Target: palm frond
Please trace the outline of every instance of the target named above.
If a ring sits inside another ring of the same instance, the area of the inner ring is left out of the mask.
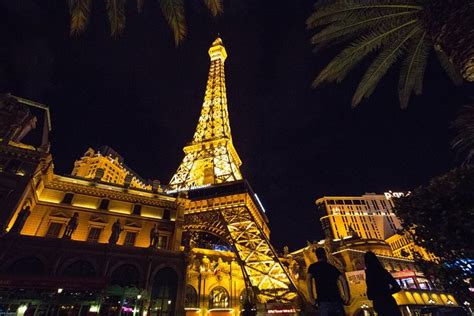
[[[442,67],[445,71],[446,73],[452,81],[456,86],[459,86],[463,84],[463,79],[460,73],[455,69],[453,64],[450,61],[444,52],[439,48],[435,47],[435,51],[439,61]]]
[[[415,18],[407,22],[397,26],[387,28],[383,27],[372,31],[367,35],[363,35],[355,41],[347,48],[340,53],[322,70],[313,83],[313,86],[317,86],[323,82],[330,82],[335,81],[339,82],[344,79],[348,72],[366,56],[370,53],[379,48],[380,48],[383,43],[388,41],[399,32],[408,27],[418,22]]]
[[[398,39],[385,46],[380,53],[374,60],[364,75],[357,88],[352,100],[352,107],[357,106],[361,101],[363,97],[369,97],[373,92],[378,83],[388,70],[404,52],[403,49],[407,44],[408,41],[418,32],[420,32],[420,28],[416,26],[411,29],[412,30],[407,31],[400,35]]]
[[[402,11],[412,10],[417,11],[422,9],[422,6],[417,5],[413,5],[413,1],[398,1],[394,4],[389,2],[385,3],[379,0],[367,0],[363,1],[357,0],[337,0],[335,1],[322,1],[314,7],[314,13],[307,19],[306,23],[308,28],[314,28],[332,23],[336,21],[344,20],[348,16],[356,12],[369,12],[372,10],[390,10],[394,12],[393,10],[404,10]]]
[[[222,0],[204,0],[204,2],[207,7],[211,12],[213,16],[216,16],[222,13],[223,9],[222,2]]]
[[[399,81],[399,99],[401,108],[407,108],[411,94],[413,91],[419,96],[422,92],[422,83],[429,52],[431,48],[431,44],[427,39],[425,31],[419,37],[414,39],[407,48],[407,55],[402,64]]]
[[[91,0],[68,0],[69,9],[70,15],[70,35],[77,35],[84,32],[88,25],[89,21],[91,4]]]
[[[111,36],[116,37],[120,35],[123,31],[125,27],[126,18],[125,13],[125,6],[126,0],[106,0],[107,8],[107,12],[109,20],[110,26]]]
[[[176,45],[179,45],[186,35],[186,26],[183,0],[160,0],[160,5],[163,15],[174,33],[174,37]]]
[[[457,130],[457,134],[451,143],[452,148],[456,151],[458,158],[463,158],[463,164],[468,164],[472,161],[474,161],[474,105],[471,104],[464,107],[459,113],[456,119],[453,124],[453,127]]]
[[[373,27],[383,23],[387,23],[387,19],[397,19],[397,22],[401,22],[401,18],[412,14],[416,11],[406,11],[404,12],[390,13],[374,16],[361,17],[360,15],[357,15],[332,24],[315,34],[311,39],[311,43],[316,45],[322,43],[331,41],[351,34],[355,35],[360,34],[359,30],[363,30],[369,27]]]

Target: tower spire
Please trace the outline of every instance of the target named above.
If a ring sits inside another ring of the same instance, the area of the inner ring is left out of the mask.
[[[229,182],[242,179],[240,169],[241,161],[233,145],[228,112],[225,81],[224,63],[227,57],[227,53],[221,38],[217,37],[209,48],[210,66],[204,99],[198,123],[191,143],[184,147],[185,156],[169,184],[170,190],[186,190],[194,187]]]

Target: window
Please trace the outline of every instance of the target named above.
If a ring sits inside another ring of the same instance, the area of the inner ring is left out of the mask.
[[[102,229],[103,228],[97,227],[91,227],[88,234],[87,241],[90,242],[98,242]]]
[[[190,284],[186,285],[185,296],[185,307],[188,308],[194,308],[198,307],[197,296],[198,298],[197,292]]]
[[[135,206],[134,204],[133,211],[133,215],[141,215],[141,208],[142,206],[138,204],[136,204]]]
[[[209,295],[209,309],[216,308],[225,308],[229,307],[229,295],[226,289],[220,286],[214,288]]]
[[[74,194],[72,193],[66,193],[64,196],[64,197],[61,203],[66,204],[71,204]]]
[[[61,231],[63,225],[62,223],[52,222],[51,222],[49,226],[48,230],[45,237],[56,238],[58,238]]]
[[[137,233],[136,232],[132,232],[128,231],[126,234],[124,244],[124,246],[134,246],[135,244],[136,237]]]
[[[102,199],[100,203],[99,208],[101,210],[108,210],[110,200],[106,199]]]
[[[167,248],[168,238],[167,236],[159,236],[158,241],[158,248],[162,249],[166,249]]]
[[[170,220],[171,214],[170,215],[170,211],[169,209],[165,209],[163,213],[163,219],[166,220]]]

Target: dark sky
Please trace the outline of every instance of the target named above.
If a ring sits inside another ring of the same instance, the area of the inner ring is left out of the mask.
[[[229,55],[226,64],[227,92],[234,144],[243,162],[242,171],[267,209],[274,246],[281,249],[286,243],[292,250],[305,245],[306,240],[316,240],[323,237],[313,201],[324,195],[352,195],[389,190],[409,190],[455,166],[454,155],[448,145],[454,133],[449,127],[459,107],[468,101],[468,87],[455,88],[449,81],[432,56],[427,70],[423,96],[413,98],[407,111],[400,110],[397,97],[398,71],[394,70],[380,84],[373,96],[353,111],[350,107],[350,99],[364,68],[355,69],[343,84],[326,85],[311,90],[311,80],[335,52],[314,55],[309,44],[310,33],[305,29],[304,21],[310,13],[313,0],[270,1],[225,0],[223,16],[213,20],[200,1],[187,1],[188,37],[178,49],[155,3],[147,1],[142,15],[137,15],[134,1],[128,1],[127,27],[121,39],[110,39],[103,1],[94,1],[93,14],[88,32],[78,37],[69,38],[67,1],[48,0],[0,0],[2,34],[0,78],[1,90],[49,105],[52,111],[53,129],[51,138],[56,173],[70,173],[74,162],[88,148],[108,144],[122,155],[129,166],[144,177],[168,182],[183,157],[182,148],[192,137],[201,108],[209,65],[208,48],[219,31]]]

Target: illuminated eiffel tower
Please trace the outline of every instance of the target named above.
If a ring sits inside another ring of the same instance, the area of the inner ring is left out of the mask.
[[[274,302],[287,303],[294,302],[298,295],[296,288],[287,271],[279,260],[269,241],[269,229],[267,225],[268,220],[257,196],[243,178],[239,169],[241,161],[233,145],[228,113],[224,72],[224,64],[227,54],[221,39],[217,37],[209,50],[211,62],[204,101],[196,130],[192,142],[184,147],[185,156],[177,171],[170,181],[168,192],[188,191],[188,199],[185,206],[185,219],[184,230],[209,233],[223,240],[234,248],[247,283],[256,295],[260,303]]]

